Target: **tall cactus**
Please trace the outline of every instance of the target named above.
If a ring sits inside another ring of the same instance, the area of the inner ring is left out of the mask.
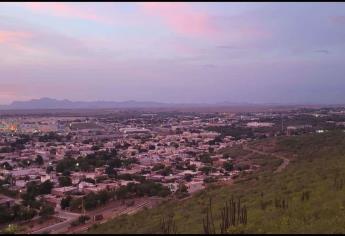
[[[206,209],[206,216],[203,220],[203,225],[204,233],[207,234],[213,234],[217,233],[215,231],[214,221],[212,211],[212,200],[210,196],[209,201],[209,203]]]
[[[235,202],[233,197],[229,200],[229,204],[228,202],[226,202],[224,207],[221,209],[220,214],[221,218],[220,229],[220,233],[222,234],[226,233],[229,229],[231,227],[237,226],[241,224],[247,224],[247,210],[246,206],[241,207],[241,202],[240,197],[236,203],[236,200]]]
[[[175,215],[171,214],[166,217],[161,218],[160,227],[163,234],[176,234],[177,230],[177,228],[174,219],[173,220],[174,216]]]

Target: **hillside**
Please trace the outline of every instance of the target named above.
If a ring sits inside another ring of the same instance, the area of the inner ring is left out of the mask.
[[[231,228],[230,232],[253,233],[345,233],[345,190],[343,186],[345,178],[345,132],[332,132],[323,134],[312,134],[301,136],[280,138],[276,140],[268,140],[252,143],[249,147],[269,152],[279,153],[290,159],[289,165],[279,173],[273,173],[275,168],[282,163],[271,156],[261,157],[260,162],[266,164],[265,171],[258,173],[248,174],[231,186],[212,186],[189,199],[179,202],[170,201],[162,204],[156,208],[143,211],[131,216],[123,216],[101,225],[94,226],[88,233],[161,233],[160,222],[163,216],[173,212],[177,233],[203,233],[203,220],[209,200],[209,196],[212,196],[212,208],[215,224],[216,232],[219,233],[220,217],[220,209],[233,195],[235,199],[241,197],[242,204],[246,205],[247,211],[247,225]],[[281,206],[284,200],[285,206]]]

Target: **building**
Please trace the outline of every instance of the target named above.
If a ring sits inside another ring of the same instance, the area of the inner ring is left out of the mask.
[[[15,203],[15,200],[4,195],[0,195],[0,206],[3,207],[8,208],[12,207]]]
[[[145,133],[149,133],[150,131],[150,130],[143,128],[120,128],[119,131],[125,134],[130,134]]]
[[[266,122],[248,122],[246,126],[252,128],[267,127],[271,127],[275,124],[274,123]]]
[[[54,195],[57,196],[62,197],[66,195],[71,194],[78,191],[78,188],[77,187],[69,186],[69,187],[53,188],[51,192],[53,196]]]

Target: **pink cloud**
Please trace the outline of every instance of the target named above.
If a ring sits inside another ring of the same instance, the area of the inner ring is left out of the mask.
[[[23,40],[30,38],[32,35],[31,33],[27,32],[9,31],[0,31],[0,44],[7,43],[11,43],[15,44]]]
[[[89,11],[78,8],[74,5],[74,6],[69,3],[70,4],[55,2],[35,2],[31,3],[25,3],[21,6],[23,6],[30,9],[31,10],[41,12],[52,15],[57,16],[72,18],[77,18],[87,20],[97,21],[102,22],[106,22],[105,18],[94,13]]]
[[[200,36],[213,37],[217,32],[217,31],[210,18],[206,13],[198,12],[192,9],[190,5],[181,2],[169,3],[164,2],[160,3],[156,2],[153,3],[147,2],[139,4],[146,13],[159,17],[161,21],[167,25],[173,30],[178,33],[189,36]]]
[[[24,87],[17,84],[5,84],[1,83],[0,86],[0,104],[4,104],[17,99],[19,98],[23,99],[27,99],[29,97],[25,96],[25,91]]]

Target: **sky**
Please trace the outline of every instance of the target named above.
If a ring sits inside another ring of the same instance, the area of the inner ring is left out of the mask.
[[[192,2],[156,3],[144,2],[133,3],[107,2],[99,3],[59,2],[12,3],[0,2],[0,104],[46,97],[79,101],[124,101],[129,100],[177,103],[216,103],[221,102],[278,103],[345,103],[345,3],[290,3]]]

